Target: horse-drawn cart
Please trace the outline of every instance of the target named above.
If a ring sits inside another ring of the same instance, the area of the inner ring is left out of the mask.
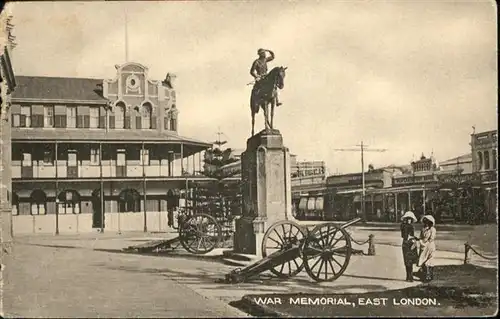
[[[281,221],[274,224],[264,234],[262,245],[262,251],[263,259],[242,269],[236,269],[225,276],[225,283],[236,283],[243,282],[255,276],[268,270],[280,278],[290,278],[301,272],[304,268],[309,276],[317,282],[332,281],[340,277],[347,268],[352,253],[351,236],[347,233],[346,228],[358,222],[362,219],[357,218],[341,225],[333,223],[325,223],[317,225],[311,230],[291,221]]]

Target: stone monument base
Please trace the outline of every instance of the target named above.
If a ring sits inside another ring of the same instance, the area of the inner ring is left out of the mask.
[[[288,149],[283,144],[283,138],[278,130],[263,130],[247,140],[247,149],[242,155],[241,163],[242,167],[243,195],[242,193],[243,216],[237,220],[235,227],[234,244],[234,253],[262,256],[261,245],[266,230],[275,222],[288,219],[293,221],[291,206],[291,186],[290,157]]]

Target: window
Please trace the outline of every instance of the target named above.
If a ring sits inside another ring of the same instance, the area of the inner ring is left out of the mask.
[[[21,106],[21,111],[20,122],[19,127],[31,127],[31,107],[29,106]]]
[[[76,151],[72,150],[71,150],[69,151],[68,152],[68,162],[67,166],[73,167],[77,166],[77,155]]]
[[[126,189],[119,194],[118,203],[118,208],[119,212],[140,212],[140,196],[138,192],[136,190],[132,189]]]
[[[53,164],[53,153],[51,151],[47,150],[43,152],[45,153],[44,154],[43,163],[46,164]]]
[[[61,214],[79,214],[81,213],[80,208],[80,203],[79,194],[73,191],[68,191],[61,193],[58,198],[59,202],[58,213]]]
[[[123,105],[121,103],[117,105],[115,109],[115,128],[120,129],[121,129],[125,128],[125,124],[124,120],[125,114],[125,109]]]
[[[31,206],[31,214],[34,215],[46,215],[45,203],[32,203]]]
[[[490,168],[490,162],[489,153],[488,151],[484,151],[484,166],[485,170],[489,170]]]
[[[151,129],[151,114],[152,110],[151,105],[147,104],[144,104],[142,107],[142,123],[141,127],[144,129]]]
[[[31,167],[32,165],[32,158],[30,153],[23,153],[23,157],[22,164],[23,167]]]
[[[125,150],[118,150],[117,153],[117,166],[125,166],[126,164],[126,157]]]
[[[77,107],[73,106],[69,107],[67,107],[66,112],[67,119],[66,126],[68,128],[76,128],[77,118]]]
[[[169,117],[164,117],[164,128],[165,130],[169,130]]]
[[[141,164],[145,165],[149,165],[150,164],[149,157],[149,150],[147,149],[141,149],[140,159],[141,163]]]
[[[497,169],[497,152],[494,148],[492,151],[492,161],[493,159],[492,167],[493,169]]]
[[[91,148],[91,156],[90,160],[92,165],[97,165],[99,164],[100,156],[99,152],[99,148]]]
[[[170,130],[173,131],[177,131],[177,119],[171,118],[170,121]]]
[[[90,110],[90,128],[98,128],[99,126],[99,108],[95,107],[91,107]]]
[[[478,168],[476,169],[480,170],[482,169],[483,163],[483,157],[481,152],[479,152],[477,153],[478,157]]]
[[[44,106],[44,127],[50,128],[54,127],[54,107],[52,106]]]
[[[19,114],[13,114],[13,120],[12,127],[20,127],[20,121],[21,115]]]

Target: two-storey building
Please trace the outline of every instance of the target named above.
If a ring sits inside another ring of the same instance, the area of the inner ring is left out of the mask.
[[[392,176],[402,173],[397,167],[387,167],[375,169],[371,167],[368,171],[364,173],[365,183],[365,195],[363,198],[363,173],[357,173],[338,175],[334,175],[327,177],[326,181],[327,195],[324,197],[333,213],[335,219],[347,220],[356,217],[362,217],[364,207],[367,220],[379,220],[383,218],[383,214],[386,210],[387,200],[384,196],[383,190],[392,186]]]
[[[324,161],[298,161],[296,155],[291,155],[290,158],[291,182],[292,202],[292,214],[298,219],[324,219],[324,198],[326,187],[326,165]]]
[[[202,151],[210,147],[207,143],[178,135],[178,111],[172,77],[169,73],[164,81],[151,80],[148,76],[148,69],[140,64],[131,62],[116,66],[116,77],[112,79],[71,78],[24,76],[17,76],[18,88],[12,98],[12,164],[14,233],[39,232],[53,233],[90,231],[94,228],[118,231],[131,230],[158,231],[167,229],[167,211],[178,205],[179,190],[184,188],[188,181],[211,181],[200,174]]]
[[[431,198],[431,193],[437,189],[439,185],[438,180],[439,169],[435,160],[432,156],[427,158],[423,153],[419,160],[412,161],[409,165],[400,168],[400,173],[392,175],[392,184],[390,188],[382,190],[374,190],[371,194],[382,194],[385,204],[383,211],[384,220],[395,221],[399,221],[399,219],[404,212],[410,210],[414,212],[418,218],[424,214],[427,209],[426,204],[426,198]]]
[[[483,193],[484,207],[485,211],[483,217],[485,221],[497,221],[498,207],[498,182],[497,178],[498,172],[497,160],[498,152],[498,130],[491,130],[483,132],[471,134],[471,142],[470,142],[472,154],[472,169],[474,173],[479,175],[481,181]]]

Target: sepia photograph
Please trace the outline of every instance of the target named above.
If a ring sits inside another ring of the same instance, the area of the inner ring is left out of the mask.
[[[9,1],[0,4],[0,317],[5,318],[155,318],[326,317],[457,317],[496,316],[498,309],[498,92],[497,3],[490,0],[356,0],[239,0],[93,1]]]

